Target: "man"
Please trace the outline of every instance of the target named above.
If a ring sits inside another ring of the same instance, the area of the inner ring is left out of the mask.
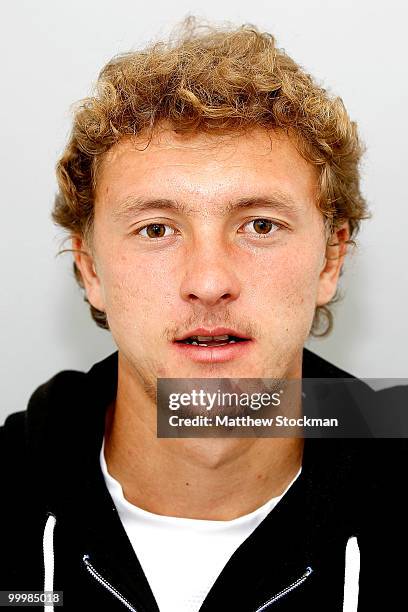
[[[347,250],[367,212],[359,186],[358,165],[363,147],[340,99],[333,99],[263,33],[250,26],[227,31],[188,29],[178,40],[114,58],[101,72],[95,94],[76,110],[71,138],[57,168],[60,190],[52,217],[71,237],[75,272],[97,325],[110,330],[119,350],[84,373],[62,371],[35,391],[26,410],[9,416],[0,432],[4,502],[1,589],[62,592],[65,610],[209,611],[314,610],[342,610],[350,545],[361,552],[359,611],[402,602],[404,585],[396,554],[405,541],[401,480],[407,448],[385,440],[305,440],[301,437],[157,438],[156,383],[159,378],[353,378],[348,374],[303,348],[309,333],[327,332],[333,323],[330,309]],[[350,573],[356,587],[359,572]]]

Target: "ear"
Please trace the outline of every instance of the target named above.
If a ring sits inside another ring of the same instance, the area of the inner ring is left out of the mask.
[[[327,241],[326,246],[325,258],[319,279],[316,306],[322,306],[328,303],[334,297],[345,256],[347,252],[347,242],[350,236],[348,221],[332,232]]]
[[[96,309],[105,312],[105,307],[101,283],[96,268],[93,255],[91,254],[91,250],[87,245],[83,238],[78,236],[72,236],[72,247],[74,254],[75,263],[81,274],[88,300]]]

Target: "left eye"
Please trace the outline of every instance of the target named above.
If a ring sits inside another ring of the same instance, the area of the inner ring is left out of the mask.
[[[253,230],[248,233],[268,236],[280,227],[275,223],[268,219],[258,218],[260,219],[255,219],[245,223],[243,227],[252,225]]]
[[[161,223],[156,223],[147,225],[140,229],[137,233],[145,237],[150,238],[161,238],[166,236],[166,232],[166,228],[171,229],[173,234],[175,230],[168,225]],[[172,234],[167,234],[168,236]]]

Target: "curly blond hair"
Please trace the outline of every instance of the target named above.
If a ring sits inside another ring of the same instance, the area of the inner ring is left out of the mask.
[[[368,217],[365,201],[360,191],[359,164],[363,148],[358,136],[355,122],[351,121],[340,98],[332,96],[281,49],[276,47],[275,38],[252,25],[223,28],[198,24],[191,18],[183,23],[182,30],[176,39],[155,43],[142,50],[125,53],[113,58],[100,72],[94,95],[81,101],[75,111],[71,136],[56,169],[59,188],[52,214],[54,222],[68,231],[69,236],[79,235],[89,243],[92,236],[94,200],[98,167],[103,155],[124,136],[153,130],[159,121],[169,122],[179,132],[234,132],[253,127],[284,129],[294,140],[301,155],[318,170],[319,178],[317,204],[332,231],[348,220],[352,244],[361,220]],[[317,307],[311,331],[312,335],[327,335],[332,328],[333,316],[329,306],[340,297],[337,293],[328,305]],[[108,329],[106,314],[90,305],[91,314],[98,326]],[[74,261],[74,273],[79,285],[84,288],[82,277]]]

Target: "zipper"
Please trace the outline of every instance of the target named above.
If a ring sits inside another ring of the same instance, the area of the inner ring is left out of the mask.
[[[84,555],[83,560],[89,573],[101,584],[130,610],[133,612],[138,612],[106,579],[102,577],[89,561],[89,555]],[[287,587],[275,595],[261,606],[254,612],[263,612],[268,607],[281,598],[299,586],[310,576],[313,571],[311,567],[307,567],[303,575]]]
[[[99,573],[92,565],[89,561],[89,555],[84,555],[83,560],[89,573],[102,585],[129,609],[133,612],[137,612],[136,608],[135,608],[128,602],[126,598],[119,593],[106,579],[102,577]]]
[[[299,586],[310,576],[313,571],[311,567],[307,567],[303,575],[295,581],[290,585],[275,595],[258,608],[257,608],[255,612],[262,612],[271,605],[278,600],[286,595],[293,590]]]

